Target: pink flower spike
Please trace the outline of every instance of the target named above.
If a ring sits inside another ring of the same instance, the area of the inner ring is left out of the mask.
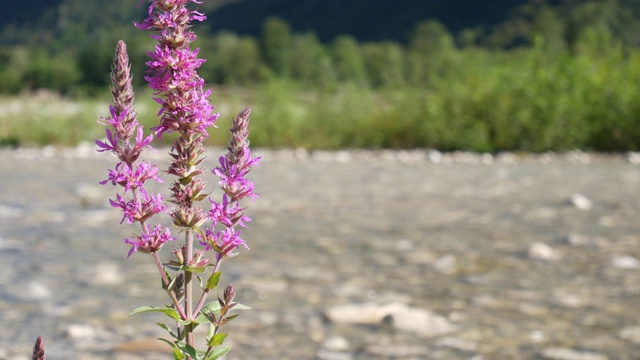
[[[98,140],[95,141],[96,145],[101,149],[96,150],[99,152],[112,151],[117,153],[119,149],[118,145],[117,136],[112,133],[109,129],[105,129],[105,130],[109,144],[106,143],[102,141]]]
[[[234,231],[233,228],[228,227],[223,231],[214,232],[211,228],[206,230],[206,238],[199,242],[203,245],[206,251],[213,250],[218,253],[220,258],[225,257],[232,257],[237,255],[236,250],[241,246],[245,247],[248,251],[250,249],[244,240],[240,238],[241,231]]]
[[[164,243],[175,240],[176,238],[172,236],[170,230],[162,225],[157,225],[152,229],[145,225],[141,234],[132,238],[126,238],[124,242],[132,246],[127,257],[128,259],[135,251],[140,251],[144,253],[154,253],[160,250]]]

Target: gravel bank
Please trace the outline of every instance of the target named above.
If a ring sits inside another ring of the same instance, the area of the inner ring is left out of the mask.
[[[408,359],[640,359],[640,253],[639,154],[607,155],[577,152],[539,155],[444,153],[429,150],[310,152],[302,150],[260,151],[265,163],[251,172],[262,198],[249,206],[248,214],[255,220],[246,234],[252,250],[226,262],[222,277],[235,284],[240,300],[253,308],[230,325],[230,343],[235,347],[227,359],[321,360]],[[127,246],[121,241],[132,229],[118,225],[120,215],[106,204],[115,188],[98,186],[114,160],[86,145],[71,149],[57,148],[0,150],[0,257],[4,265],[0,278],[0,359],[28,359],[34,339],[42,335],[50,359],[145,359],[172,358],[153,338],[164,335],[154,323],[165,319],[156,316],[126,317],[135,306],[164,304],[150,257],[138,254],[126,260]],[[213,149],[206,165],[211,168],[220,149]],[[156,162],[166,163],[165,150],[159,151]]]

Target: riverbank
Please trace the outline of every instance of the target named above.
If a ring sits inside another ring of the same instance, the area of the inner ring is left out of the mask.
[[[251,249],[226,262],[222,280],[235,284],[240,300],[253,308],[230,324],[231,359],[355,359],[636,359],[640,353],[640,312],[635,310],[640,299],[640,207],[638,154],[610,155],[578,152],[542,155],[447,153],[426,150],[309,152],[302,150],[260,151],[265,163],[251,173],[262,199],[248,205],[248,215],[254,219],[246,234]],[[147,359],[170,358],[170,354],[149,354],[148,349],[164,349],[151,340],[164,334],[154,323],[165,319],[156,316],[126,317],[137,305],[163,305],[151,258],[138,253],[126,260],[127,246],[120,240],[131,233],[105,201],[116,189],[98,185],[114,161],[109,155],[97,154],[91,145],[74,148],[56,148],[0,150],[0,255],[5,265],[0,278],[0,359],[28,359],[34,339],[42,335],[50,359]],[[213,149],[204,166],[211,168],[221,149]],[[167,162],[163,149],[154,158],[160,165]]]

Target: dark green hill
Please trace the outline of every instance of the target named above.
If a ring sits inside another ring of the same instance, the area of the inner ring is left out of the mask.
[[[340,34],[349,34],[361,41],[394,40],[403,41],[417,22],[428,19],[438,19],[454,34],[466,28],[480,28],[489,29],[494,25],[503,21],[527,0],[493,0],[489,1],[467,0],[255,0],[208,0],[198,6],[205,11],[209,19],[205,25],[212,31],[227,30],[243,35],[257,36],[265,19],[271,16],[277,16],[287,21],[296,32],[314,31],[322,41],[328,41]],[[138,1],[110,0],[32,0],[28,7],[20,3],[1,0],[4,9],[0,14],[0,44],[20,43],[28,40],[39,43],[54,38],[64,38],[77,36],[81,34],[91,36],[100,28],[107,26],[117,30],[117,24],[129,27],[132,21],[143,14],[144,6],[136,7]],[[42,37],[45,32],[49,35]]]
[[[497,23],[504,21],[516,8],[527,2],[527,0],[493,0],[489,1],[467,0],[349,0],[240,0],[224,5],[209,15],[211,30],[228,30],[241,34],[258,35],[263,21],[270,16],[277,16],[287,21],[296,32],[315,31],[321,40],[328,41],[340,34],[350,34],[361,41],[370,41],[387,40],[403,41],[417,22],[429,19],[439,19],[451,32],[456,33],[467,28],[490,28]]]

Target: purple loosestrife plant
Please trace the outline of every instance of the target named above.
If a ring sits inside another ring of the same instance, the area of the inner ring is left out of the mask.
[[[154,51],[149,53],[151,58],[145,78],[154,92],[155,100],[160,106],[158,126],[151,128],[155,132],[145,137],[143,126],[139,126],[135,109],[129,62],[124,42],[118,42],[111,74],[113,102],[109,116],[101,119],[100,123],[106,126],[106,141],[96,141],[99,152],[112,152],[120,160],[101,184],[110,183],[123,189],[109,204],[123,212],[121,223],[140,223],[139,233],[123,241],[131,247],[127,257],[138,251],[152,255],[162,280],[163,288],[171,299],[171,305],[163,307],[146,306],[135,309],[132,313],[159,312],[168,316],[175,324],[175,331],[167,324],[159,324],[173,339],[161,339],[172,347],[175,359],[215,360],[226,354],[230,348],[222,345],[227,335],[219,329],[237,316],[229,311],[247,308],[234,301],[235,289],[229,284],[217,300],[207,303],[208,294],[220,283],[222,260],[236,255],[240,247],[248,248],[238,227],[245,227],[252,220],[245,215],[240,201],[244,198],[257,199],[253,183],[245,177],[261,158],[251,156],[248,138],[250,108],[243,109],[233,121],[227,153],[219,158],[219,166],[211,171],[220,178],[218,183],[223,192],[219,202],[209,198],[211,209],[207,211],[199,204],[211,194],[204,177],[208,172],[201,166],[206,150],[203,143],[208,137],[208,128],[213,126],[218,117],[208,99],[212,91],[203,89],[204,81],[196,72],[205,60],[197,58],[199,49],[191,49],[190,44],[197,38],[190,28],[190,22],[207,19],[202,13],[187,8],[187,4],[197,0],[151,0],[147,19],[135,25],[141,29],[150,30],[157,43]],[[145,183],[150,180],[162,182],[156,165],[139,159],[144,148],[148,148],[155,136],[160,137],[166,133],[175,133],[176,137],[169,154],[172,160],[165,173],[174,176],[166,203],[162,194],[153,194],[145,189]],[[174,230],[184,235],[184,243],[171,251],[169,261],[163,265],[157,253],[165,243],[176,240],[171,228],[156,220],[158,214],[166,214],[171,220]],[[210,325],[204,350],[195,349],[193,330],[203,324]],[[202,291],[197,303],[194,298],[193,284],[200,284]]]

